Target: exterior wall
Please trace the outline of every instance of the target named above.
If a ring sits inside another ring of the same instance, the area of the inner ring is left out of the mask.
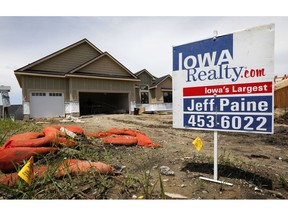
[[[161,83],[157,85],[156,92],[156,100],[154,100],[154,103],[164,103],[163,93],[162,89],[171,89],[172,92],[172,80],[169,78],[166,79]]]
[[[45,91],[56,92],[60,92],[64,93],[64,100],[67,101],[69,100],[69,95],[68,82],[66,79],[62,78],[39,77],[37,76],[23,76],[22,81],[22,87],[23,101],[25,102],[29,102],[30,100],[30,92],[35,91]]]
[[[284,87],[275,91],[274,94],[274,107],[277,108],[282,108],[287,109],[288,107],[288,86]]]
[[[170,78],[168,78],[166,79],[158,85],[158,89],[160,88],[163,89],[161,88],[171,89],[172,91],[172,79]]]
[[[135,107],[135,85],[136,81],[127,81],[123,79],[119,78],[119,80],[107,79],[99,79],[92,76],[88,78],[77,76],[83,72],[107,75],[116,75],[116,77],[128,77],[132,80],[135,78],[130,72],[107,53],[102,56],[90,64],[80,69],[77,74],[75,73],[75,77],[69,75],[68,73],[74,69],[79,68],[91,60],[101,55],[101,51],[97,51],[90,43],[84,41],[77,45],[70,46],[35,62],[29,65],[15,71],[16,72],[25,72],[16,74],[16,76],[22,88],[23,110],[25,118],[28,119],[31,112],[30,101],[30,96],[31,92],[47,92],[64,93],[64,98],[65,114],[69,113],[75,115],[79,115],[79,92],[93,92],[97,93],[101,92],[114,93],[125,93],[129,98],[128,97],[130,112],[134,103]],[[127,96],[126,97],[123,103],[127,104]],[[27,72],[31,74],[31,76],[23,74]],[[65,72],[68,76],[62,77]],[[58,71],[60,76],[55,75]],[[152,83],[150,79],[148,84]],[[41,71],[44,73],[37,73]]]
[[[135,100],[137,104],[141,102],[140,95],[140,89],[139,88],[135,88]]]
[[[22,76],[22,86],[23,100],[24,101],[29,110],[30,94],[33,91],[39,91],[60,92],[64,93],[65,107],[65,113],[68,114],[79,115],[79,92],[96,92],[125,93],[129,93],[129,104],[133,103],[138,104],[140,103],[140,93],[139,88],[134,88],[135,82],[119,80],[107,80],[103,79],[83,78],[60,78],[29,76]],[[171,89],[172,84],[172,80],[168,78],[158,85],[157,88],[150,89],[149,104],[159,104],[164,103],[163,94],[162,88]],[[277,98],[284,98],[284,95],[288,95],[288,88],[284,88],[275,92],[275,106],[281,107],[285,106],[283,104],[278,105]],[[25,116],[27,120],[27,113],[24,112]],[[283,89],[286,89],[286,92],[282,92]],[[142,79],[142,85],[144,82]],[[132,109],[130,106],[130,112]],[[288,103],[288,98],[286,102]],[[286,103],[286,108],[288,106]],[[277,97],[277,93],[279,96]]]
[[[35,91],[64,92],[65,108],[65,113],[68,114],[79,115],[79,92],[94,92],[127,93],[129,94],[129,104],[135,103],[135,97],[134,90],[135,92],[134,86],[135,82],[128,81],[112,80],[95,79],[77,78],[71,78],[67,79],[61,78],[35,77],[37,76],[23,76],[22,86],[23,102],[25,119],[29,119],[30,107],[29,103],[30,101],[30,92]]]
[[[151,85],[153,78],[149,75],[146,73],[144,72],[137,76],[141,81],[136,83],[138,84],[136,85],[139,85],[139,89],[137,89],[135,94],[137,95],[136,98],[136,102],[137,104],[141,104],[141,92],[147,92],[148,94],[149,99],[149,103],[151,103],[152,98],[151,97],[150,91],[148,90],[150,85]],[[146,85],[148,86],[147,90],[141,90],[140,85]]]
[[[140,107],[140,111],[142,108],[143,112],[147,112],[162,111],[172,112],[173,105],[171,104],[173,103],[155,103],[153,104],[144,104],[138,105],[136,106]]]
[[[172,112],[172,103],[164,103],[164,99],[163,94],[165,90],[173,92],[172,91],[172,79],[170,76],[163,81],[158,84],[157,87],[149,89],[149,104],[141,104],[137,99],[136,103],[136,107],[140,108],[140,112],[142,109],[142,112],[148,112],[161,111]],[[139,84],[147,84],[147,80],[149,79],[146,79],[146,81],[144,76],[142,77],[138,76],[139,79],[141,79],[141,83]],[[140,91],[136,89],[136,94],[139,93],[140,95]]]
[[[141,73],[139,76],[137,76],[141,81],[136,84],[143,85],[151,85],[153,79],[151,79],[153,78],[146,73],[145,72]]]
[[[83,43],[62,53],[50,59],[38,64],[33,67],[29,68],[32,70],[52,71],[57,72],[67,72],[88,61],[100,55],[100,53],[96,51],[93,47],[86,43]]]
[[[70,96],[70,102],[77,101],[79,102],[79,92],[96,92],[125,93],[129,93],[130,97],[129,99],[129,103],[134,102],[135,102],[134,87],[135,82],[128,81],[112,80],[98,79],[74,78],[70,78],[70,84],[69,88],[71,89]]]
[[[150,89],[150,100],[149,98],[150,103],[154,104],[158,102],[157,99],[156,92],[157,94],[156,88],[152,88],[154,89]]]
[[[102,73],[108,75],[122,75],[127,76],[128,74],[126,70],[125,70],[114,61],[108,56],[104,56],[94,62],[80,69],[78,72],[98,73]]]

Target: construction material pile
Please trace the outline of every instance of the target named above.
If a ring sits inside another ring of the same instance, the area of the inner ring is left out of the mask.
[[[40,132],[28,132],[14,135],[3,144],[0,148],[0,171],[7,174],[4,176],[0,177],[0,182],[6,185],[13,186],[18,179],[18,173],[14,172],[27,160],[32,156],[37,155],[45,155],[51,152],[57,152],[62,146],[72,148],[77,147],[78,143],[75,137],[79,136],[90,137],[100,139],[103,144],[122,145],[136,145],[144,147],[160,147],[160,145],[153,143],[151,139],[141,132],[136,130],[120,129],[113,128],[104,132],[103,131],[84,134],[84,130],[78,126],[50,126],[45,128]],[[116,171],[113,166],[105,164],[101,162],[96,162],[74,159],[64,159],[54,172],[54,176],[57,178],[63,176],[68,173],[74,173],[81,174],[92,170],[104,174],[112,174]],[[53,164],[49,165],[44,165],[34,168],[34,172],[37,173],[38,177],[44,177],[48,170],[50,170]]]

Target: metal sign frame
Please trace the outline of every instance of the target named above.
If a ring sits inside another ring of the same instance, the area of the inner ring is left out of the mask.
[[[245,132],[274,134],[274,44],[275,24],[268,24],[270,25],[259,26],[245,30],[190,43],[173,47],[173,127],[178,128],[214,131],[214,180],[218,179],[218,170],[217,152],[218,144],[217,131]]]
[[[201,130],[264,133],[273,134],[274,124],[273,117],[274,109],[274,24],[270,24],[234,33],[173,47],[173,127],[178,128],[196,129]]]

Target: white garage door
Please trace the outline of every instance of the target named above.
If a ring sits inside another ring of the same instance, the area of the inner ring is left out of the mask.
[[[64,95],[63,93],[47,92],[32,92],[30,96],[30,117],[35,118],[51,117],[55,117],[64,116]]]

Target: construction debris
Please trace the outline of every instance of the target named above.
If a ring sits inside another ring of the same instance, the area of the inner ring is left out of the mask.
[[[187,199],[189,198],[180,194],[171,193],[167,192],[165,192],[165,194],[168,198],[177,199]]]
[[[162,166],[158,169],[160,169],[160,173],[167,176],[174,176],[175,174],[175,172],[171,170],[168,166]]]
[[[80,123],[84,123],[86,122],[81,120],[77,117],[74,117],[70,115],[67,115],[65,119],[59,121],[59,122],[64,123],[71,122]]]

